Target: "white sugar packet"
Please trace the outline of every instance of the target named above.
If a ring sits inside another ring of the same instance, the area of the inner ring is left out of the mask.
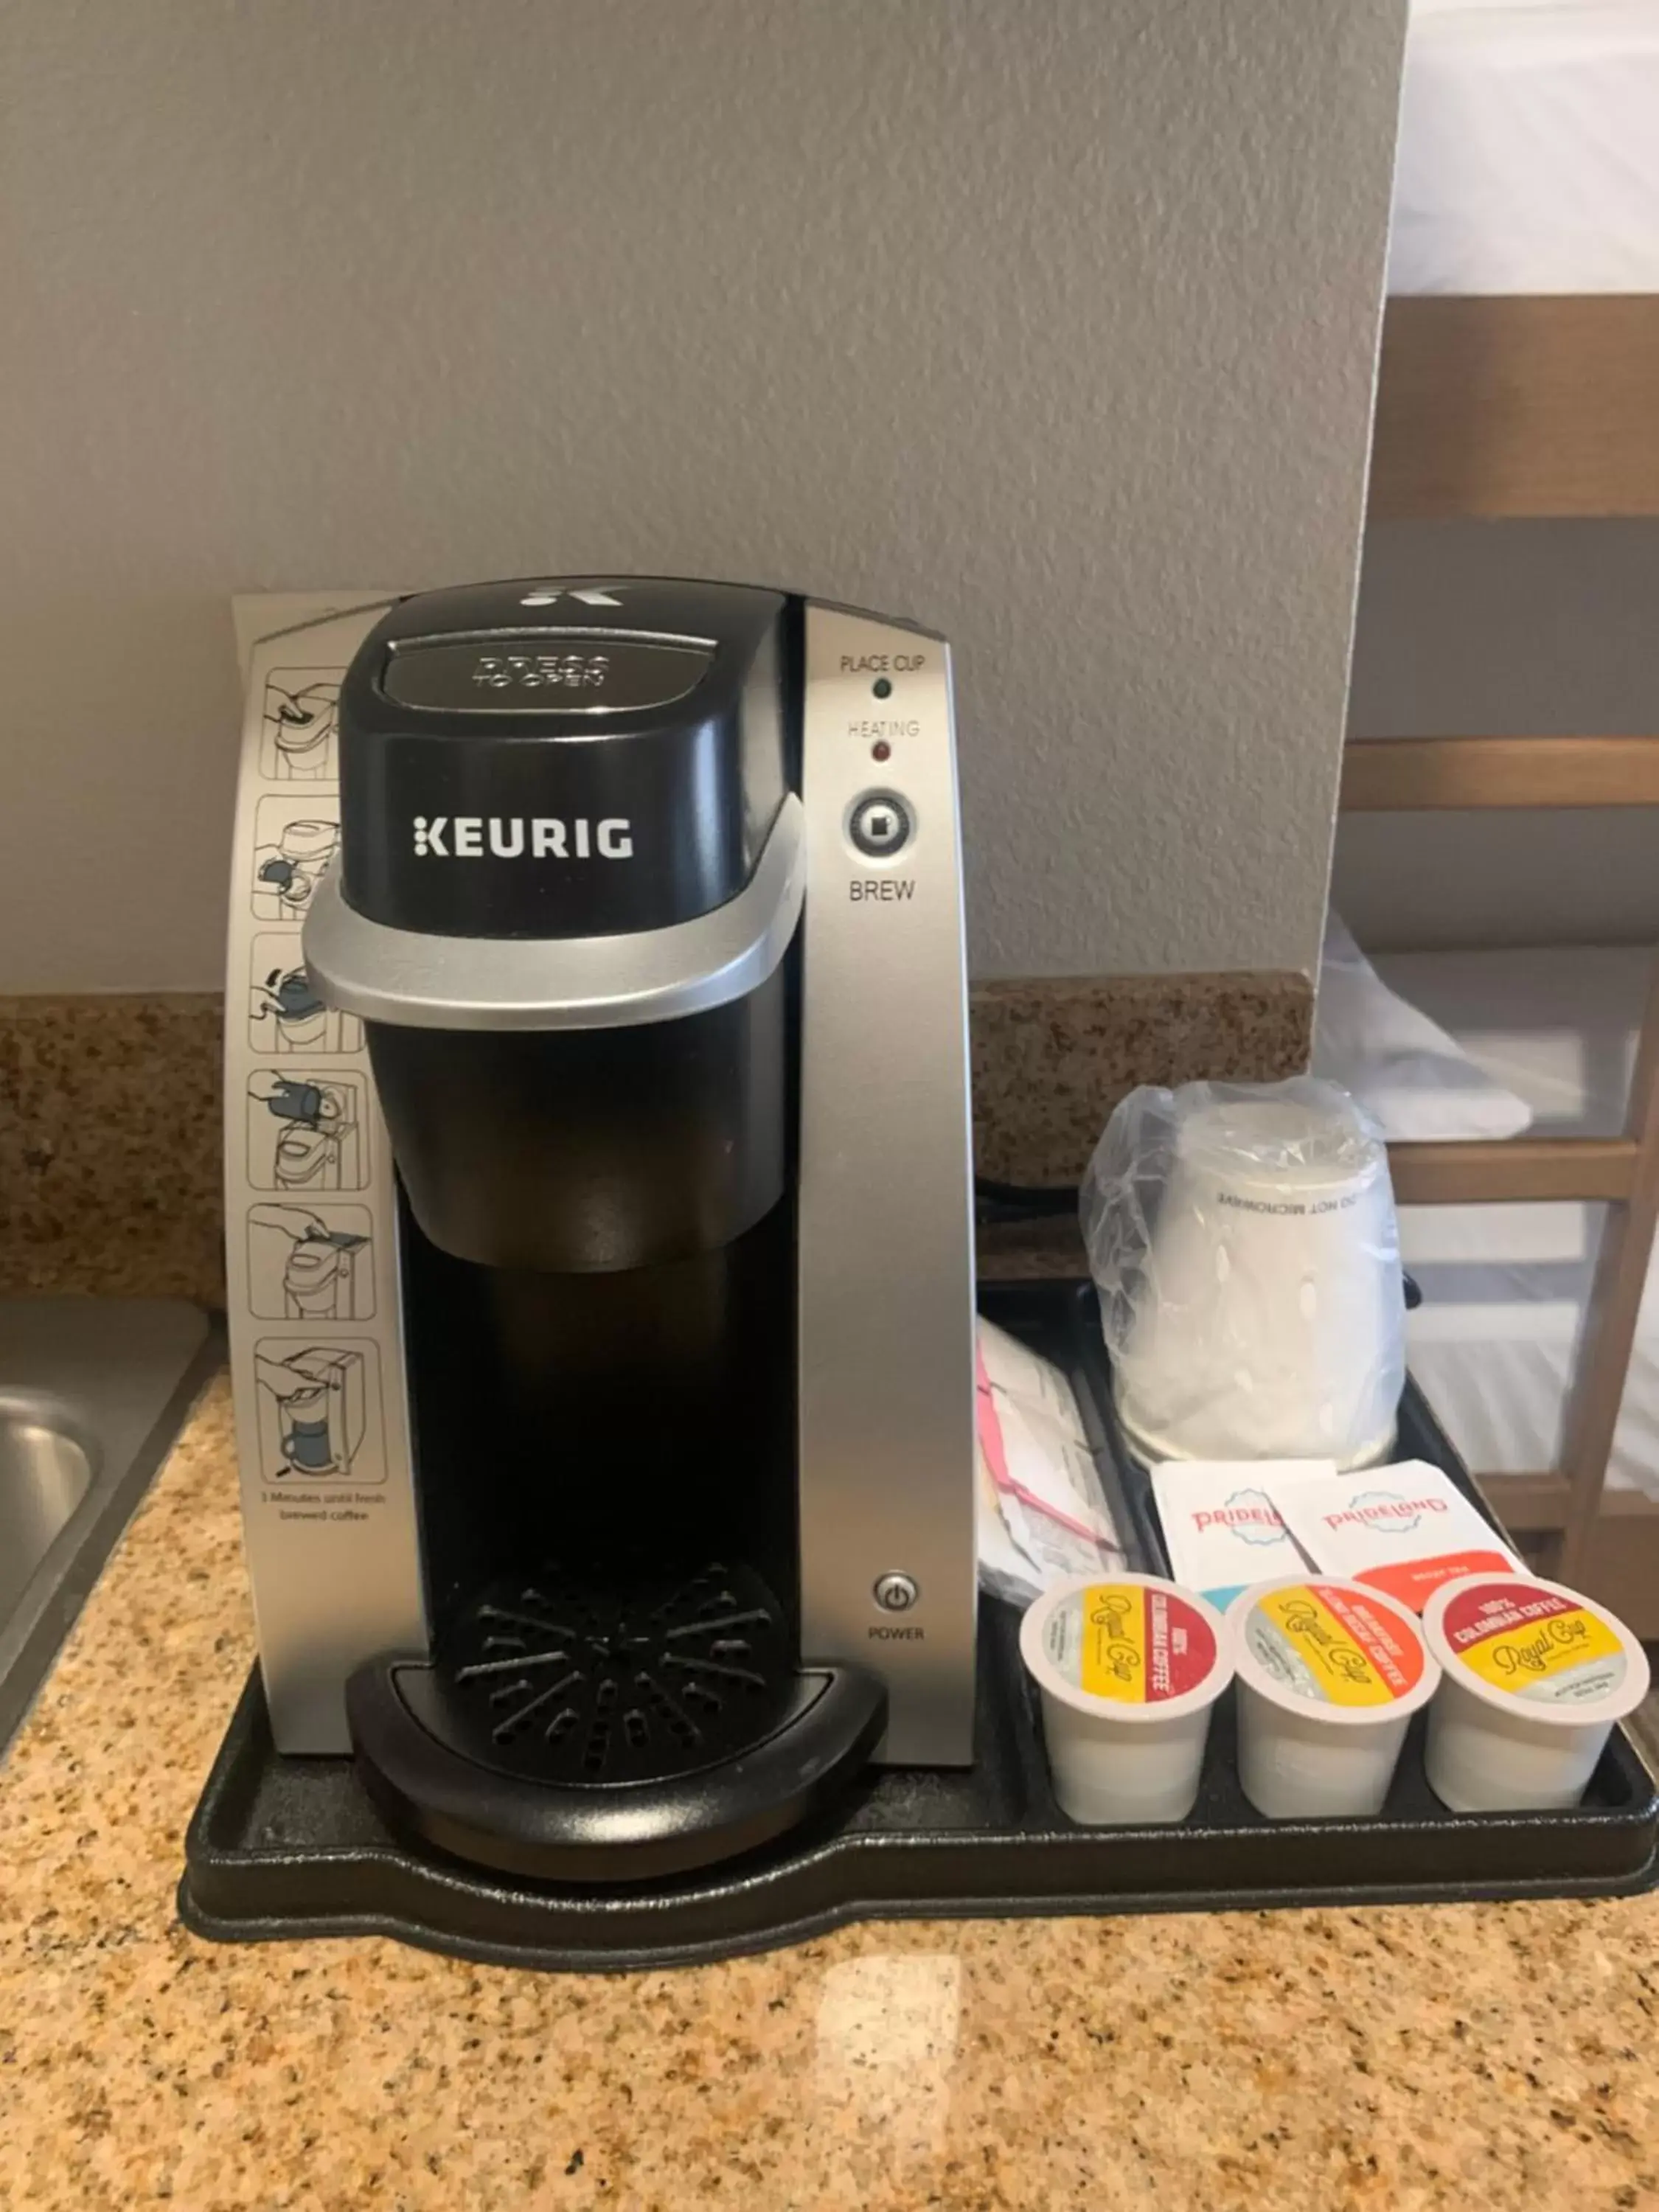
[[[1174,1580],[1224,1608],[1243,1588],[1297,1571],[1306,1563],[1279,1510],[1279,1499],[1302,1483],[1339,1479],[1332,1459],[1222,1462],[1167,1462],[1152,1466],[1150,1477]]]
[[[981,1582],[998,1594],[1024,1603],[1060,1579],[1124,1565],[1126,1553],[1109,1509],[1071,1386],[1060,1369],[981,1316],[978,1324],[977,1443],[979,1557]]]
[[[1439,1468],[1417,1459],[1377,1467],[1316,1482],[1267,1486],[1288,1531],[1319,1571],[1371,1585],[1419,1613],[1435,1588],[1457,1577],[1474,1572],[1525,1573],[1526,1568],[1473,1503]]]

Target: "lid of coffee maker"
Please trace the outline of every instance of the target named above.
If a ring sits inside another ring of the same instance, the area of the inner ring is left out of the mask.
[[[343,900],[365,918],[405,932],[494,939],[597,937],[681,924],[730,902],[751,877],[784,797],[781,665],[786,599],[777,592],[730,585],[630,578],[621,582],[499,583],[419,594],[394,606],[364,641],[345,678],[340,702]]]
[[[420,595],[394,606],[360,647],[341,688],[342,857],[312,897],[304,938],[308,969],[331,1006],[390,1027],[508,1031],[632,1026],[708,1010],[754,991],[780,963],[799,921],[805,893],[805,820],[786,767],[797,745],[793,684],[799,604],[777,592],[731,585],[632,579],[605,583],[495,584]]]

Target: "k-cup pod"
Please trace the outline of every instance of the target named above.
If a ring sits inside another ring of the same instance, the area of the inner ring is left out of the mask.
[[[1432,1697],[1441,1673],[1410,1610],[1377,1589],[1309,1573],[1245,1589],[1228,1611],[1227,1624],[1238,1686],[1238,1749],[1240,1784],[1251,1803],[1270,1819],[1371,1816],[1382,1810],[1411,1717]]]
[[[1212,1707],[1232,1678],[1223,1616],[1202,1597],[1160,1578],[1126,1571],[1107,1577],[1077,1577],[1039,1595],[1024,1616],[1020,1638],[1022,1659],[1040,1692],[1049,1768],[1056,1800],[1072,1820],[1090,1826],[1168,1824],[1186,1819],[1196,1799]]]
[[[1599,1604],[1561,1586],[1522,1576],[1480,1573],[1446,1583],[1431,1596],[1425,1610],[1424,1632],[1443,1674],[1429,1717],[1425,1763],[1430,1786],[1453,1811],[1559,1809],[1580,1802],[1613,1728],[1639,1705],[1650,1687],[1650,1668],[1641,1645],[1622,1622]]]

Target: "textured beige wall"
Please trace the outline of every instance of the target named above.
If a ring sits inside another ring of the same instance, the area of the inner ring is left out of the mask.
[[[200,988],[218,979],[236,701],[227,602],[232,592],[629,567],[773,580],[927,620],[958,643],[974,966],[981,975],[1304,966],[1313,957],[1326,886],[1386,221],[1404,0],[15,0],[1,15],[0,246],[9,356],[0,398],[0,734],[9,782],[0,820],[0,990]]]

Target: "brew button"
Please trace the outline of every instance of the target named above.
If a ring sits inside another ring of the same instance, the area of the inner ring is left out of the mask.
[[[913,828],[912,817],[904,802],[891,793],[875,793],[860,799],[853,809],[849,826],[852,841],[860,852],[872,858],[887,858],[901,851],[909,840]]]
[[[884,1573],[876,1582],[873,1593],[877,1604],[884,1610],[894,1613],[908,1611],[915,1603],[919,1596],[919,1587],[912,1577],[902,1572]]]

